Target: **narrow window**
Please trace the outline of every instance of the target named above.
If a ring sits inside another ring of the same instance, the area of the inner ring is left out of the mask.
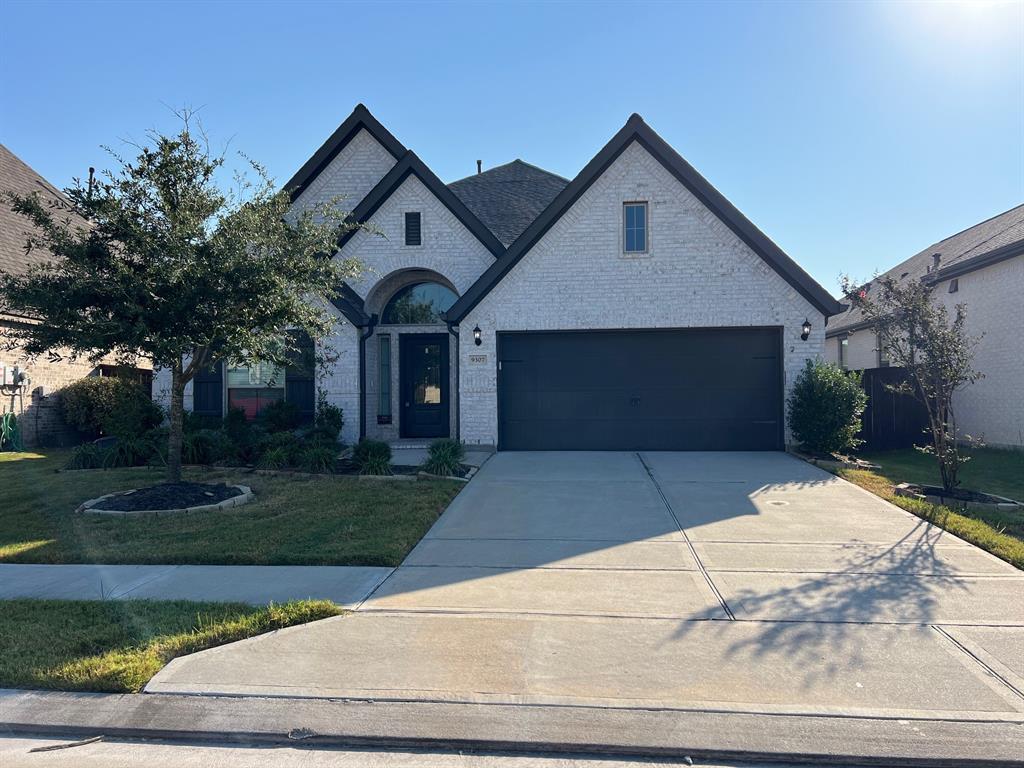
[[[848,347],[849,343],[848,338],[842,338],[839,343],[838,363],[841,368],[846,369],[847,367]]]
[[[391,424],[391,358],[390,335],[380,335],[379,340],[379,385],[378,408],[378,424]]]
[[[949,281],[948,293],[954,293],[958,292],[958,279],[953,279]]]
[[[421,212],[405,212],[405,245],[410,246],[421,246]]]
[[[624,253],[642,253],[647,251],[647,203],[643,202],[624,203]]]
[[[884,339],[881,333],[877,333],[876,336],[876,340],[878,356],[878,367],[889,367],[890,363],[888,356]]]

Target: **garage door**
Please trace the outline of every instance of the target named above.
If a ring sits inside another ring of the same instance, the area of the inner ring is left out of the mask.
[[[781,330],[777,328],[498,333],[499,370],[498,375],[499,448],[506,450],[772,450],[782,448],[782,399]]]

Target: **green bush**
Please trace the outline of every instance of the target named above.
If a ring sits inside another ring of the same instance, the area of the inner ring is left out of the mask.
[[[326,434],[331,435],[334,440],[337,440],[344,424],[344,418],[343,409],[339,407],[326,402],[325,400],[321,399],[318,405],[315,423],[317,428],[321,430]]]
[[[86,443],[76,447],[73,451],[65,467],[67,469],[95,469],[104,467],[104,460],[105,450],[101,448],[93,443]]]
[[[23,447],[16,415],[11,412],[0,414],[0,451],[20,451]]]
[[[392,454],[391,447],[385,442],[364,438],[358,442],[353,449],[352,458],[353,463],[362,474],[391,474],[391,460]]]
[[[94,435],[139,436],[160,424],[163,419],[163,413],[140,385],[126,378],[108,377],[85,377],[58,390],[60,398],[62,415],[66,423],[84,433]]]
[[[819,361],[809,361],[797,378],[788,401],[789,424],[794,437],[806,450],[827,454],[851,451],[862,443],[856,436],[861,427],[861,416],[867,404],[867,396],[861,386],[859,374],[846,372],[836,365]]]
[[[116,438],[110,446],[102,450],[102,467],[107,468],[114,468],[139,466],[148,464],[157,450],[149,438],[142,436],[121,436]]]
[[[295,459],[296,466],[304,471],[314,473],[326,473],[333,471],[337,457],[337,450],[325,445],[310,444],[299,451]]]
[[[268,405],[257,415],[257,421],[263,428],[272,433],[288,431],[294,429],[299,425],[301,418],[298,407],[284,400],[279,400]]]
[[[458,475],[464,455],[464,447],[461,442],[450,438],[444,438],[435,441],[430,445],[427,458],[421,467],[428,473],[445,476]]]
[[[238,454],[238,449],[226,432],[214,429],[203,429],[184,434],[182,450],[183,462],[187,464],[212,464],[223,461],[230,461],[236,459]]]
[[[270,449],[263,453],[258,462],[257,466],[262,469],[271,469],[275,470],[288,468],[291,463],[291,458],[290,453],[287,449],[280,447]]]

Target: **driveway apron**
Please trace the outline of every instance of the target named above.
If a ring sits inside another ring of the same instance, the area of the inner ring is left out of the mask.
[[[501,453],[489,460],[404,562],[354,614],[285,630],[175,660],[151,681],[147,691],[522,703],[584,703],[599,706],[649,706],[764,712],[1024,720],[1024,575],[1000,560],[821,470],[781,453]]]

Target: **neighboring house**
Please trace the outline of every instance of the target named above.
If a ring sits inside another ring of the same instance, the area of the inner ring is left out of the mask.
[[[315,389],[346,412],[345,439],[426,440],[445,436],[506,449],[779,449],[785,444],[784,397],[806,360],[822,356],[826,318],[841,307],[635,114],[572,181],[516,160],[447,185],[360,105],[287,184],[298,208],[343,195],[359,221],[372,222],[386,237],[359,230],[339,240],[338,255],[360,259],[367,271],[333,302],[338,325],[323,347],[335,359],[325,378],[315,383],[308,371],[210,370],[186,390],[186,408],[217,417],[235,403],[251,414],[282,396],[311,411]],[[166,389],[169,376],[158,376],[157,390]]]
[[[935,285],[934,297],[950,308],[961,303],[966,304],[968,334],[982,337],[975,352],[974,367],[985,377],[959,391],[954,398],[954,411],[959,431],[997,447],[1024,447],[1024,314],[1021,310],[1021,296],[1024,291],[1024,204],[929,246],[884,274],[900,281],[924,280]],[[852,370],[868,370],[889,366],[875,330],[853,306],[830,321],[826,335],[826,358]]]
[[[52,396],[60,387],[87,376],[114,375],[126,373],[112,359],[106,359],[98,365],[83,358],[72,359],[65,351],[57,350],[58,358],[27,359],[19,345],[10,349],[11,341],[6,336],[9,331],[36,322],[33,318],[0,314],[0,413],[14,412],[18,417],[22,436],[27,447],[62,445],[74,442],[78,437],[66,428],[60,416],[57,398]],[[26,218],[12,211],[6,199],[0,199],[0,271],[22,275],[33,265],[43,263],[53,258],[50,253],[38,250],[26,254],[25,247],[31,225]],[[60,192],[0,143],[0,194],[8,190],[23,195],[37,192],[46,200],[66,200]],[[129,371],[148,383],[149,366],[144,364]],[[83,220],[73,217],[72,226],[87,226]],[[26,375],[24,379],[14,380],[15,370]]]

